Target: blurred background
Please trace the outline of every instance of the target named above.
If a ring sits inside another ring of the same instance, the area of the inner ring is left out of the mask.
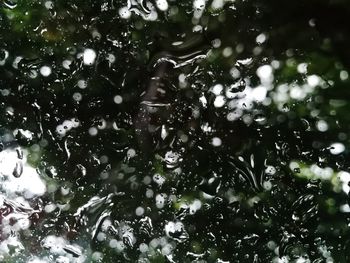
[[[349,90],[350,44],[348,20],[350,13],[350,4],[347,0],[271,1],[255,0],[196,0],[192,1],[158,0],[2,0],[0,7],[0,262],[58,263],[79,262],[297,262],[350,262],[349,154],[350,118]]]

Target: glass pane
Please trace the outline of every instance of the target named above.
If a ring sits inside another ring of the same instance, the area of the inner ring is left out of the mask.
[[[63,263],[78,262],[273,262],[349,262],[349,192],[350,188],[349,135],[350,110],[349,97],[349,30],[346,22],[350,14],[350,6],[347,0],[328,1],[322,0],[297,1],[229,0],[65,0],[3,0],[0,6],[0,262],[32,263],[51,262]]]

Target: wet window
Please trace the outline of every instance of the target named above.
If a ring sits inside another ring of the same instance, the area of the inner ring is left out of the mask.
[[[215,263],[234,262],[313,263],[350,262],[350,210],[348,193],[350,189],[349,131],[350,113],[349,94],[350,43],[348,22],[350,6],[347,0],[328,1],[198,0],[177,1],[168,0],[2,0],[0,8],[0,262],[16,263],[149,262],[186,262]]]

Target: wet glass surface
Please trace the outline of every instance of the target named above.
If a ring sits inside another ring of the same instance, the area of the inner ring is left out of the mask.
[[[350,14],[350,4],[344,0],[279,1],[209,0],[178,1],[170,0],[69,0],[65,1],[3,0],[0,6],[0,262],[57,263],[84,262],[297,262],[349,262],[350,230],[349,111],[349,29],[345,22]]]

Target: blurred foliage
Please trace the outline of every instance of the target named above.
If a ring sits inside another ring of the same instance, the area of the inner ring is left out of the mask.
[[[15,141],[29,152],[28,162],[37,169],[47,186],[51,185],[54,190],[30,202],[40,207],[53,202],[59,206],[51,213],[39,212],[32,221],[31,236],[21,236],[25,250],[4,262],[25,262],[31,257],[47,257],[51,252],[40,247],[46,235],[62,236],[86,249],[86,262],[97,261],[96,250],[104,255],[100,262],[245,262],[349,262],[349,212],[341,208],[349,202],[338,174],[349,171],[349,84],[348,71],[350,66],[349,29],[346,23],[350,10],[348,1],[336,0],[285,1],[269,0],[207,1],[204,10],[195,10],[193,1],[168,1],[169,7],[166,11],[154,8],[158,16],[155,21],[148,21],[150,5],[155,6],[157,1],[71,0],[65,1],[5,0],[0,3],[0,126],[8,131],[23,129],[34,134],[29,138],[18,132]],[[135,245],[122,238],[126,249],[119,253],[108,241],[119,235],[102,225],[107,219],[120,229],[127,225],[136,238]],[[226,99],[223,107],[214,106],[218,95],[212,90],[217,83],[234,94]],[[267,96],[261,101],[249,100],[248,91],[254,92],[257,87],[263,87]],[[60,134],[58,126],[71,119],[79,120],[79,126]],[[148,244],[156,238],[163,238],[163,243],[141,254],[139,244]],[[92,49],[97,55],[91,66],[84,62],[85,49]],[[163,105],[153,114],[148,113],[144,100]],[[183,229],[168,233],[165,229],[169,223],[183,223]],[[166,90],[166,95],[155,98],[151,94],[154,85]],[[96,207],[85,207],[80,214],[76,212],[95,196],[99,197]],[[333,154],[330,146],[338,141],[346,148],[340,153]],[[259,75],[265,65],[271,72],[266,80]],[[129,4],[130,17],[123,19],[120,12]],[[105,231],[106,241],[99,241],[95,234]],[[48,76],[40,72],[46,65],[52,70]],[[135,209],[144,207],[144,215],[136,216]],[[166,197],[161,205],[155,203],[158,195]],[[220,147],[214,146],[214,138],[220,138]],[[115,103],[116,95],[122,96],[122,103]],[[228,119],[230,113],[239,115],[233,120]],[[242,107],[237,106],[237,101],[246,101]],[[224,3],[217,9],[213,2]],[[208,106],[200,102],[204,95]],[[150,218],[151,226],[145,223]]]

